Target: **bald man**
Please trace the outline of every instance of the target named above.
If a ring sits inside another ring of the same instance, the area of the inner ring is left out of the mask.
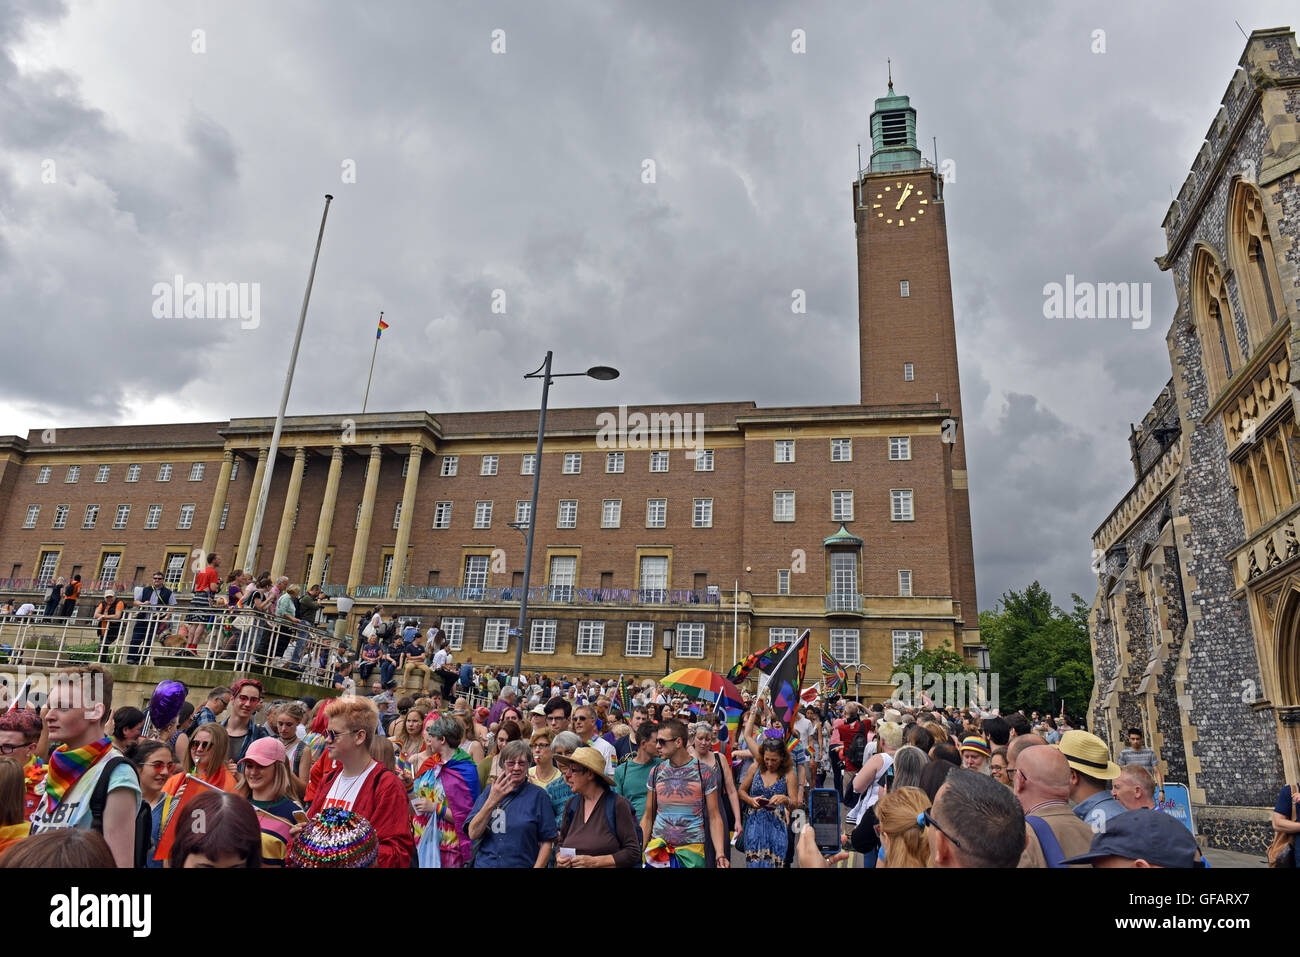
[[[1014,793],[1026,814],[1027,844],[1018,866],[1024,868],[1060,867],[1063,859],[1088,852],[1093,836],[1091,827],[1077,817],[1069,807],[1070,769],[1063,753],[1056,748],[1027,745],[1022,747],[1015,762],[1017,773],[1013,782]]]
[[[1019,755],[1027,748],[1048,743],[1043,738],[1035,734],[1029,734],[1012,738],[1007,750],[1007,761],[1006,773],[1009,784],[1014,788],[1016,767]]]

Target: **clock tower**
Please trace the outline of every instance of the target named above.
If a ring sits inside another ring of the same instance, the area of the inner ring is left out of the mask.
[[[950,566],[969,641],[979,640],[961,401],[942,178],[917,147],[916,113],[907,96],[895,94],[891,79],[887,95],[876,100],[870,123],[872,150],[869,163],[852,186],[858,255],[861,404],[868,407],[926,406],[945,410],[949,421],[940,437],[944,454],[944,486],[950,533]]]

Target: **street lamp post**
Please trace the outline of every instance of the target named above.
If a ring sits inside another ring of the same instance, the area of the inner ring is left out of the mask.
[[[525,375],[524,379],[539,378],[543,379],[543,389],[540,409],[530,509],[526,535],[526,549],[516,642],[514,669],[514,679],[517,687],[521,687],[521,666],[532,558],[540,478],[542,467],[542,456],[549,389],[552,379],[560,377],[585,376],[604,381],[612,380],[620,376],[618,370],[608,366],[594,366],[584,372],[555,374],[551,372],[552,352],[548,350],[543,365],[533,372]]]
[[[665,676],[671,673],[670,664],[670,657],[674,642],[675,635],[675,631],[672,627],[663,629],[663,646],[665,653]]]
[[[1057,688],[1055,676],[1051,675],[1046,677],[1046,685],[1051,697],[1051,713],[1055,715],[1055,693]]]

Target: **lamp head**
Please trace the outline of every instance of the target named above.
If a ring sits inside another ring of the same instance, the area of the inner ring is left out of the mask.
[[[606,366],[593,366],[587,370],[586,375],[594,379],[606,381],[618,378],[620,374],[618,370],[612,367]]]

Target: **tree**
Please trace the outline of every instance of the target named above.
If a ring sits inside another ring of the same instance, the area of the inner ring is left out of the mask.
[[[999,705],[1002,714],[1017,710],[1048,712],[1052,707],[1052,696],[1045,685],[1048,675],[1056,677],[1056,710],[1064,701],[1068,714],[1081,715],[1085,712],[1093,684],[1092,661],[1087,622],[1089,610],[1080,595],[1072,594],[1073,610],[1067,613],[1053,604],[1051,595],[1035,580],[1023,592],[1007,591],[994,611],[982,611],[979,616],[982,638],[989,647],[991,672],[998,677]]]

